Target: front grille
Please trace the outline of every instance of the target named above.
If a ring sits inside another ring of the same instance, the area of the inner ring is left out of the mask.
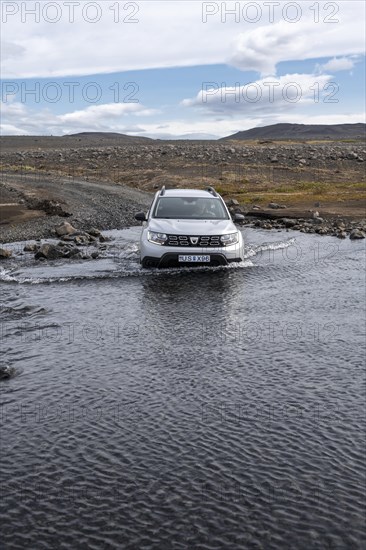
[[[185,235],[168,235],[168,239],[166,245],[169,246],[180,247],[178,246],[187,247],[221,247],[222,245],[220,240],[220,236],[216,235],[203,236]]]

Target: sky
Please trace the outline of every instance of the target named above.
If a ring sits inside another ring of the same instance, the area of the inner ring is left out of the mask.
[[[200,138],[214,139],[255,127],[278,123],[332,124],[365,122],[365,3],[360,0],[283,2],[279,1],[205,2],[194,0],[98,1],[13,1],[1,0],[1,135],[62,135],[88,131],[116,132],[163,139]]]

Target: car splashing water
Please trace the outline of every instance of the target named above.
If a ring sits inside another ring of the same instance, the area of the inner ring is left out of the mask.
[[[361,548],[365,527],[363,391],[364,307],[364,243],[297,233],[244,230],[247,257],[243,263],[219,268],[200,267],[145,271],[139,266],[137,245],[140,228],[108,233],[113,238],[101,259],[86,261],[35,262],[30,255],[16,256],[1,269],[3,363],[12,368],[10,378],[0,382],[1,412],[1,531],[4,548],[203,548],[207,549],[260,548]],[[14,243],[13,250],[22,250],[22,244]]]

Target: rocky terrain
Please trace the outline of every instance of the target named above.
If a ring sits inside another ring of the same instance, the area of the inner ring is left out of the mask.
[[[135,223],[134,216],[135,211],[147,209],[154,191],[162,186],[201,188],[211,184],[220,192],[233,209],[247,214],[246,223],[254,223],[266,229],[284,227],[322,234],[333,234],[341,237],[361,234],[366,230],[365,221],[366,194],[365,189],[366,145],[363,141],[339,142],[311,142],[185,141],[162,141],[111,135],[80,134],[75,136],[53,137],[1,137],[1,183],[0,188],[1,242],[6,242],[51,236],[55,226],[67,218],[77,230],[122,228]]]

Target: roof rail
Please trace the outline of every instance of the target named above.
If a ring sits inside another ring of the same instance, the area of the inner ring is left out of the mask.
[[[218,195],[214,188],[210,186],[205,189],[214,196],[217,197]]]
[[[161,189],[160,194],[160,196],[163,196],[165,193],[165,187],[164,185]]]

